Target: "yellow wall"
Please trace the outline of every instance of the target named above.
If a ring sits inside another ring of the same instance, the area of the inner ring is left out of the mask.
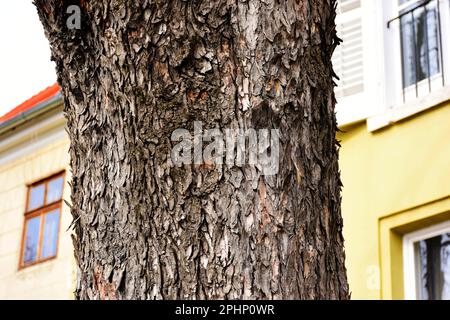
[[[448,219],[447,213],[450,212],[450,203],[447,199],[450,195],[450,103],[435,108],[373,133],[367,131],[365,123],[342,129],[344,133],[337,135],[341,142],[340,165],[344,187],[342,208],[344,220],[344,233],[346,248],[348,276],[353,299],[403,299],[402,259],[401,236],[405,233],[424,227],[436,220]]]
[[[0,166],[0,299],[69,299],[73,297],[75,278],[75,265],[73,255],[72,243],[70,233],[66,231],[72,219],[67,205],[63,204],[60,229],[59,246],[56,259],[45,262],[19,270],[18,268],[26,198],[27,185],[62,170],[66,170],[66,182],[63,195],[64,199],[70,199],[70,191],[67,182],[70,178],[70,173],[68,169],[69,160],[68,149],[69,144],[67,139],[60,139]]]

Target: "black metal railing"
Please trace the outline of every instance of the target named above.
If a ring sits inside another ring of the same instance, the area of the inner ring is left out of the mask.
[[[401,60],[402,74],[403,103],[406,99],[406,90],[413,86],[415,87],[415,96],[419,97],[419,84],[423,81],[428,81],[428,92],[432,92],[432,76],[436,75],[440,73],[443,87],[445,85],[442,46],[442,36],[440,7],[439,0],[423,0],[411,8],[405,10],[398,16],[388,21],[387,26],[389,29],[394,21],[399,21],[400,33]]]

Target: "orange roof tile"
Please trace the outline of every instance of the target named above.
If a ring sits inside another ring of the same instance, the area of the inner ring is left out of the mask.
[[[0,126],[4,122],[12,119],[26,111],[31,109],[35,106],[52,98],[58,94],[60,90],[59,84],[55,83],[55,84],[45,89],[24,102],[2,116],[0,118]]]

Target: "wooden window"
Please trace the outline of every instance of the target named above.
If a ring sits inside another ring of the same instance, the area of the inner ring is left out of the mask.
[[[36,264],[56,257],[57,253],[60,221],[64,180],[64,173],[59,173],[48,178],[32,184],[28,187],[28,191],[24,223],[20,261],[20,268]]]

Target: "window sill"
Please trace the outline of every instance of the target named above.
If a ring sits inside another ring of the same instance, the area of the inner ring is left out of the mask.
[[[32,268],[37,266],[46,265],[46,263],[57,259],[57,255],[55,255],[41,260],[26,264],[23,264],[19,265],[18,271],[20,271],[32,269]]]
[[[391,108],[380,114],[368,118],[367,123],[368,131],[373,132],[394,124],[407,118],[415,115],[419,113],[437,106],[440,104],[450,100],[450,86],[446,86],[424,97],[421,97],[402,105]]]
[[[336,106],[336,118],[339,129],[359,122],[365,121],[371,115],[369,110],[373,110],[374,105],[367,103],[367,99],[364,93],[359,93],[357,94],[338,99]]]

